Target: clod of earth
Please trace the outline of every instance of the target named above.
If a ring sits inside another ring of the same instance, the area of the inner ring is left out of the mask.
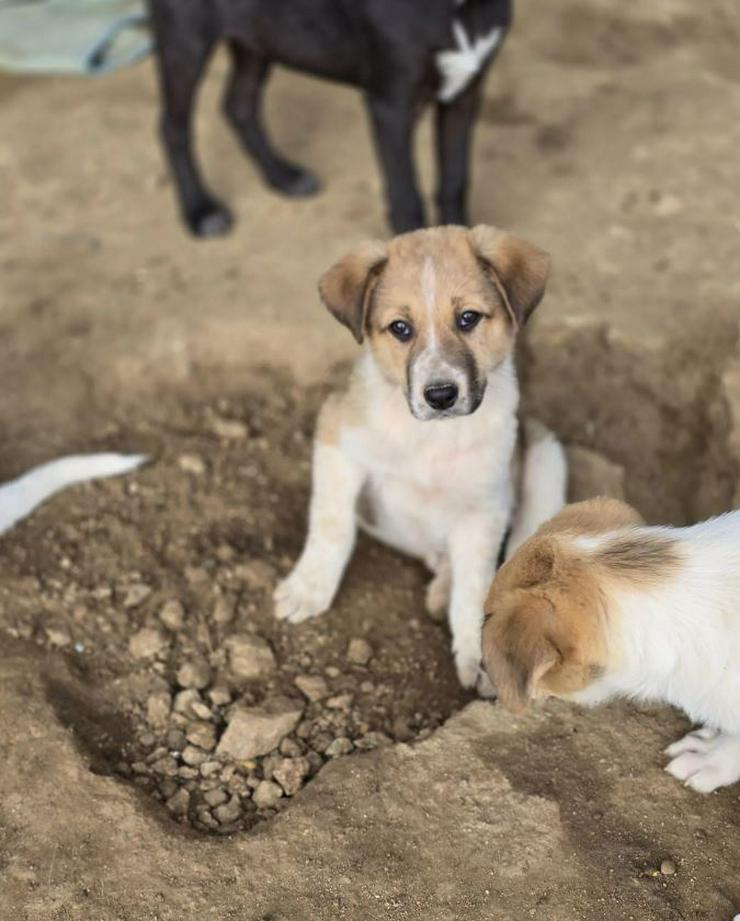
[[[267,754],[278,747],[283,738],[289,734],[299,722],[303,712],[303,707],[288,698],[275,698],[259,707],[247,708],[237,706],[233,711],[225,732],[218,745],[217,752],[241,760],[246,760]]]
[[[231,673],[235,678],[247,681],[251,681],[261,678],[273,671],[276,666],[275,657],[268,643],[260,637],[255,635],[238,635],[230,637],[225,644],[229,654],[229,665]]]

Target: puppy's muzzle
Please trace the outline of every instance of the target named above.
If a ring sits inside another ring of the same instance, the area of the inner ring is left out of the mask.
[[[435,410],[441,411],[449,409],[454,406],[458,398],[459,390],[457,384],[445,382],[443,383],[434,383],[427,386],[424,390],[424,397],[427,404]]]

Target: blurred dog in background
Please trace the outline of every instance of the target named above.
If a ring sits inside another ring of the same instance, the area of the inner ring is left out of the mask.
[[[261,105],[264,86],[273,63],[356,86],[365,94],[378,159],[384,178],[390,223],[396,233],[424,227],[425,217],[413,160],[412,144],[415,123],[424,106],[436,99],[436,133],[438,176],[437,204],[439,224],[467,224],[466,201],[471,136],[478,110],[484,74],[504,41],[511,20],[511,0],[149,0],[162,88],[162,138],[177,189],[182,215],[193,235],[206,237],[227,232],[232,221],[229,211],[204,186],[193,149],[192,126],[196,90],[211,52],[220,40],[228,43],[233,67],[224,99],[224,111],[246,151],[252,156],[268,184],[289,196],[306,196],[316,192],[320,184],[312,174],[282,157],[273,147],[262,124]]]

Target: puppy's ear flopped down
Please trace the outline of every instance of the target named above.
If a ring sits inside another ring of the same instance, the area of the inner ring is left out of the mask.
[[[478,225],[469,231],[472,246],[485,271],[503,299],[515,327],[523,327],[543,296],[550,269],[550,258],[548,254],[523,239],[490,226]]]
[[[349,328],[358,343],[362,343],[369,304],[373,290],[388,257],[387,245],[378,241],[372,241],[364,244],[346,255],[323,275],[319,282],[319,292],[324,303],[337,320]]]

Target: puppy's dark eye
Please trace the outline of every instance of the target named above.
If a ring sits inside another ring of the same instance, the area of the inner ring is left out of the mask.
[[[388,328],[392,335],[400,341],[405,342],[409,340],[413,333],[413,327],[408,322],[401,320],[396,320],[391,323]]]
[[[465,310],[457,316],[457,328],[462,331],[470,331],[478,324],[482,316],[479,312],[471,310]]]

